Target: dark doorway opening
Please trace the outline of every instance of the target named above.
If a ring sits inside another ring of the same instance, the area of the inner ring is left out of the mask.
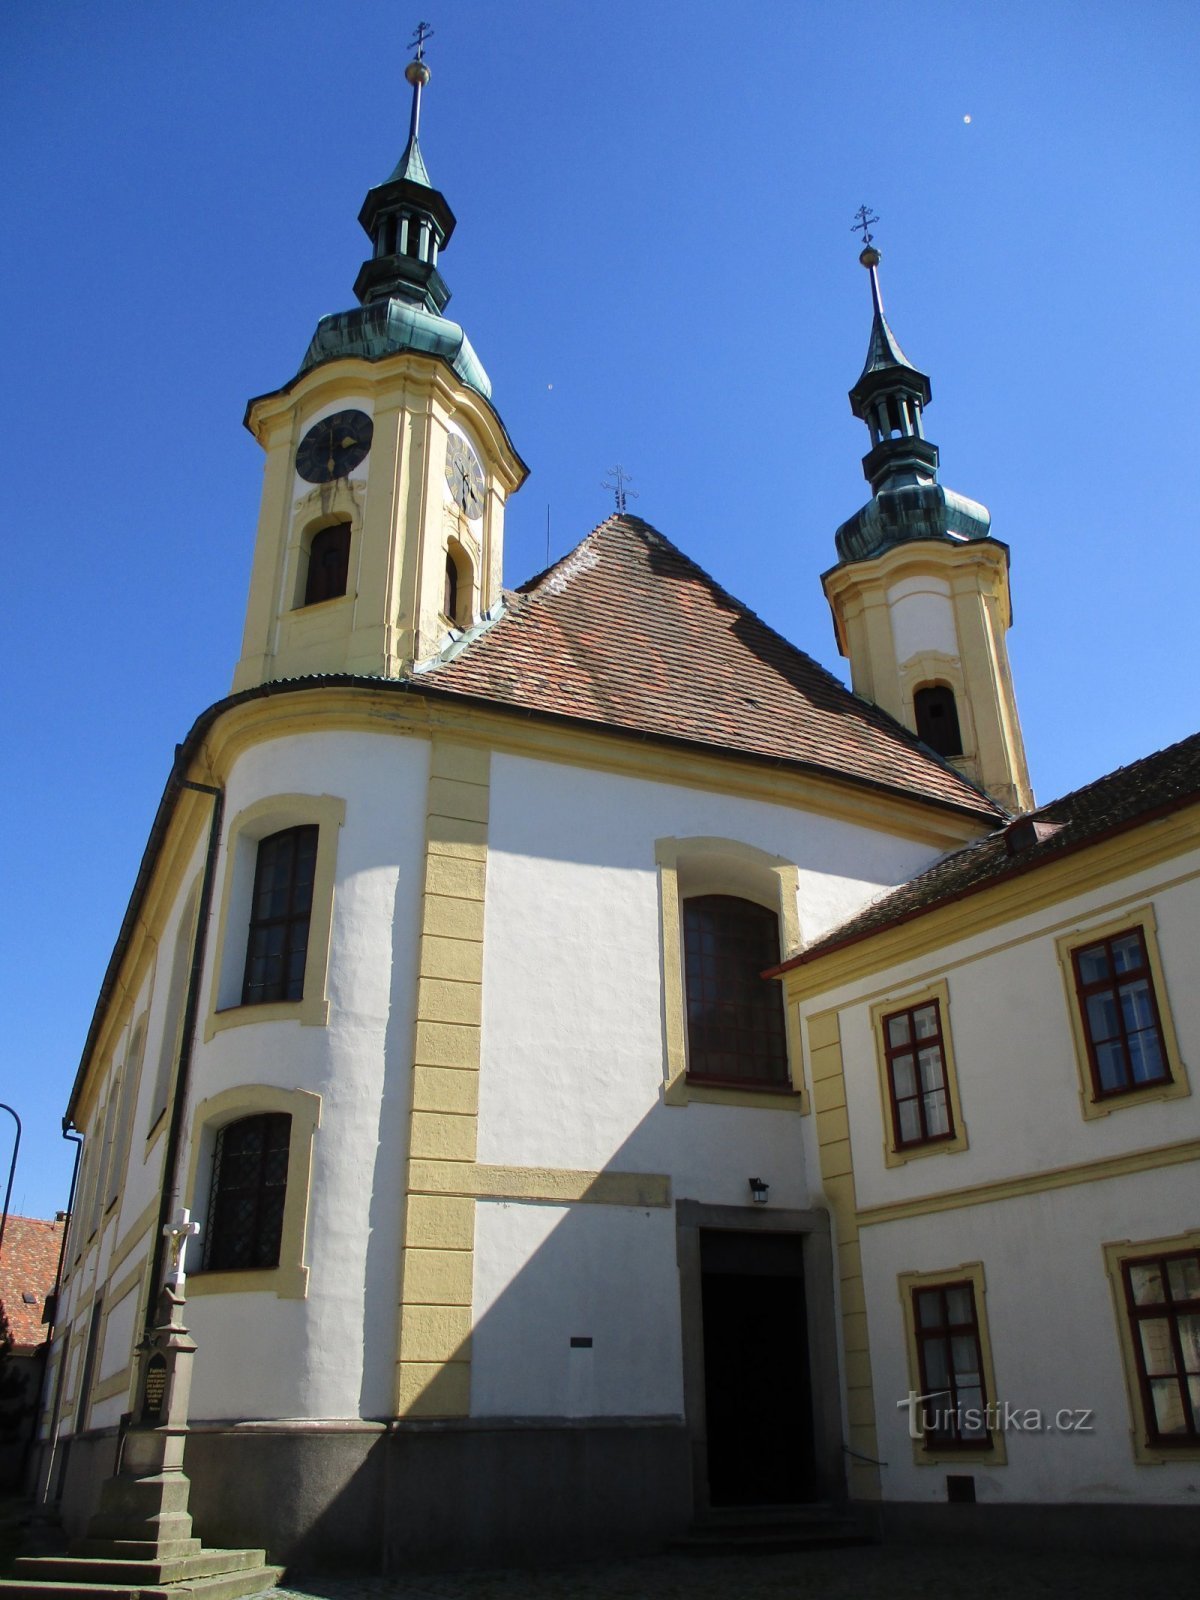
[[[787,1505],[814,1499],[816,1480],[811,1388],[801,1235],[702,1230],[700,1236],[707,1456],[710,1503],[714,1506]]]

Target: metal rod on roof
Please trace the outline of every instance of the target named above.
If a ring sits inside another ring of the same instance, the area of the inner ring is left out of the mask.
[[[8,1217],[9,1208],[21,1138],[22,1127],[21,1120],[13,1108],[6,1104],[0,1102],[0,1110],[6,1111],[13,1116],[16,1127],[16,1135],[10,1165],[3,1205],[3,1209],[0,1213],[0,1254],[2,1254],[4,1234]]]

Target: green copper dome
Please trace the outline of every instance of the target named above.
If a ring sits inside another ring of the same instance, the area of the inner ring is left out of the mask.
[[[492,392],[491,382],[460,324],[398,298],[388,298],[322,317],[300,368],[302,373],[324,362],[349,356],[374,361],[405,350],[436,356],[446,361],[464,383],[489,400]]]

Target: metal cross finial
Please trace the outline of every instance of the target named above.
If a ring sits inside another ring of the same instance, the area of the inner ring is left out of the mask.
[[[167,1283],[181,1295],[186,1280],[185,1269],[185,1254],[188,1240],[200,1232],[199,1225],[192,1221],[190,1211],[180,1207],[176,1212],[174,1219],[163,1226],[162,1233],[170,1242],[170,1269],[167,1276]]]
[[[602,481],[600,486],[614,492],[617,513],[623,515],[626,511],[627,498],[639,499],[638,492],[629,486],[634,480],[619,463],[609,469],[609,477]]]
[[[863,204],[855,214],[857,220],[850,231],[861,231],[863,235],[863,248],[871,246],[874,237],[870,231],[871,225],[880,221],[879,217]]]
[[[420,21],[417,26],[412,39],[410,41],[410,47],[415,48],[416,54],[415,59],[423,62],[425,41],[433,36],[434,30],[426,21]]]

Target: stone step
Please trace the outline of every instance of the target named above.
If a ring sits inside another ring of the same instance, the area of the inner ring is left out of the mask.
[[[25,1578],[0,1579],[0,1596],[5,1600],[240,1600],[261,1594],[277,1586],[285,1574],[283,1567],[263,1565],[205,1577],[199,1577],[173,1585],[140,1582],[135,1584],[92,1582],[34,1581]]]
[[[72,1541],[67,1551],[68,1557],[105,1558],[141,1561],[165,1560],[201,1553],[202,1541],[196,1537],[174,1540],[160,1540],[110,1539],[83,1537]]]
[[[696,1525],[685,1535],[671,1542],[670,1548],[678,1553],[700,1556],[785,1553],[818,1548],[843,1548],[868,1545],[877,1541],[855,1517],[842,1514],[815,1514],[808,1511],[795,1515],[789,1517],[754,1514],[738,1517],[723,1515]]]
[[[13,1567],[15,1577],[78,1583],[167,1585],[190,1579],[236,1572],[265,1565],[265,1551],[261,1549],[227,1549],[215,1548],[164,1559],[157,1554],[148,1560],[115,1559],[111,1557],[48,1556],[18,1558]]]

